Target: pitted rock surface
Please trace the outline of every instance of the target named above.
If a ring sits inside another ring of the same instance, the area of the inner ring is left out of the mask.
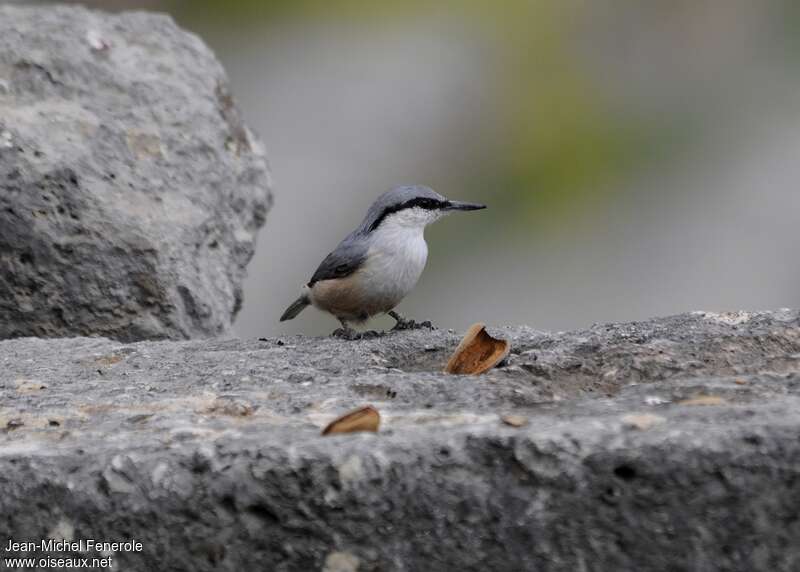
[[[178,28],[167,16],[143,13],[106,14],[77,7],[0,5],[0,338],[99,335],[124,340],[207,337],[226,333],[241,305],[245,268],[253,253],[256,232],[263,223],[271,201],[269,172],[261,144],[243,124],[231,97],[225,72],[201,39]]]
[[[800,560],[796,511],[800,479],[800,314],[784,309],[777,312],[717,314],[701,312],[635,323],[597,325],[587,330],[552,334],[527,328],[489,328],[492,334],[510,339],[513,351],[505,363],[483,376],[450,376],[440,372],[461,334],[442,330],[393,333],[378,339],[356,341],[295,337],[277,339],[123,343],[102,339],[22,339],[0,342],[3,407],[0,411],[0,536],[24,539],[46,537],[57,525],[74,531],[75,538],[133,538],[143,543],[143,552],[116,554],[125,569],[226,570],[323,570],[346,565],[359,570],[791,570]],[[383,418],[379,433],[320,436],[321,428],[336,416],[368,403],[377,408]]]

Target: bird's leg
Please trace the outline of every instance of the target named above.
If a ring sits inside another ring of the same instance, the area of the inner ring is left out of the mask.
[[[351,328],[349,324],[342,318],[338,318],[342,326],[342,327],[335,330],[332,334],[332,336],[338,338],[348,340],[354,340],[361,339],[361,335],[355,329]]]
[[[367,331],[363,331],[360,335],[360,339],[372,339],[382,337],[386,332],[371,330]],[[366,322],[370,317],[369,313],[364,312],[360,317],[361,321]]]
[[[434,328],[430,321],[426,321],[418,323],[411,319],[404,318],[401,314],[394,310],[391,310],[386,313],[397,321],[392,331],[420,329],[426,328],[429,329],[434,329]]]

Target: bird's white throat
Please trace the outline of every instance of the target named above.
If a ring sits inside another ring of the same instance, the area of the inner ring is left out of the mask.
[[[393,272],[404,272],[406,266],[412,272],[418,269],[421,273],[426,261],[428,251],[424,236],[424,230],[427,225],[439,219],[443,215],[441,211],[413,208],[403,210],[388,216],[379,227],[370,233],[371,250],[375,250],[388,257],[401,268]]]
[[[368,255],[362,271],[362,279],[368,284],[368,289],[381,298],[398,302],[414,288],[426,264],[428,251],[424,235],[425,226],[439,217],[437,213],[420,209],[409,209],[391,215],[376,229],[369,234],[370,246]]]

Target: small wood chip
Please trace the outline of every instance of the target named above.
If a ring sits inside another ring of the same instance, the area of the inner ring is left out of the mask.
[[[511,415],[505,415],[501,417],[501,421],[505,424],[510,426],[519,428],[524,426],[528,424],[528,420],[525,416],[509,414]]]
[[[728,401],[720,396],[710,395],[703,395],[684,400],[678,402],[679,405],[704,406],[722,405],[728,403]]]
[[[363,432],[377,432],[380,424],[380,415],[377,409],[369,405],[367,405],[343,415],[328,424],[322,431],[322,435],[342,433]]]
[[[736,379],[734,382],[735,384],[740,385],[746,385],[748,382],[746,380],[742,379]]]
[[[120,362],[124,359],[120,355],[110,355],[108,356],[99,357],[94,360],[95,364],[103,366],[110,366]]]
[[[477,323],[470,327],[448,362],[445,368],[444,373],[478,375],[484,373],[499,364],[509,355],[510,345],[508,341],[494,338],[487,333],[483,323]]]

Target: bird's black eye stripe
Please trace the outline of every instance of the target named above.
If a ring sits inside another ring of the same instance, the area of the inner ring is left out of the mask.
[[[378,228],[385,218],[391,214],[405,209],[417,207],[427,210],[436,210],[444,207],[448,204],[444,201],[433,198],[421,197],[416,197],[401,204],[392,206],[385,208],[379,217],[369,226],[369,232]]]
[[[414,198],[404,203],[395,209],[394,211],[417,207],[429,210],[433,210],[441,208],[446,204],[442,201],[431,198]]]

